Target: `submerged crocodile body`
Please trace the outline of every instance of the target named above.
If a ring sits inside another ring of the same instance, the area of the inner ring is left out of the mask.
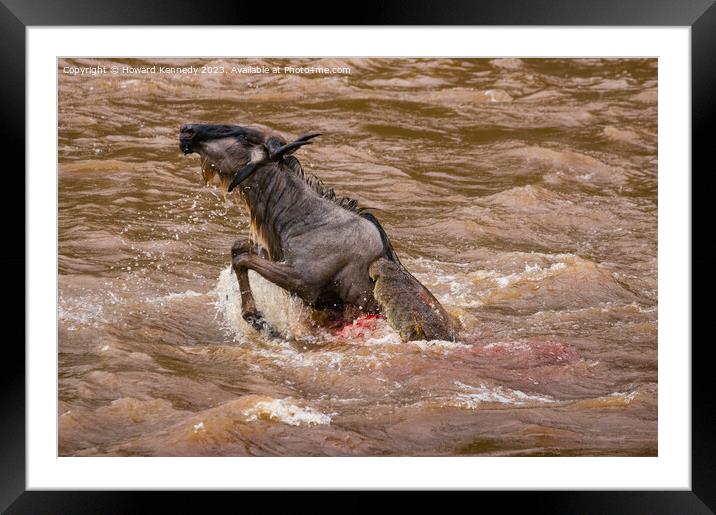
[[[400,264],[381,257],[369,266],[369,275],[375,282],[373,293],[376,299],[383,307],[384,314],[392,327],[399,332],[403,341],[420,340],[456,340],[460,329],[460,322],[447,312],[432,294]]]

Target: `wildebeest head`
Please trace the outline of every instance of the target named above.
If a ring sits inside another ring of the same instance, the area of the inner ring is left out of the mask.
[[[222,185],[230,191],[253,173],[260,164],[270,162],[278,162],[301,146],[312,143],[308,140],[320,135],[315,133],[302,136],[288,144],[281,135],[262,127],[251,126],[201,124],[186,124],[181,126],[179,136],[180,148],[184,154],[197,153],[201,156],[202,175],[207,184],[218,174]]]

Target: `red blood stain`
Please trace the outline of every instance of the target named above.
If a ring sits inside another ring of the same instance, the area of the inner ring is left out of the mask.
[[[368,314],[354,320],[341,327],[334,329],[333,333],[337,336],[345,338],[349,338],[364,337],[376,329],[378,322],[378,320],[384,318],[378,314]]]

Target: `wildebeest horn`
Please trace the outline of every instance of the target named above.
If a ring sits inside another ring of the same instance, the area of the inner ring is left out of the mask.
[[[301,136],[294,141],[306,141],[308,140],[316,137],[322,135],[321,133],[310,133]]]
[[[320,133],[314,133],[301,136],[292,142],[284,145],[280,145],[279,141],[274,138],[270,138],[265,145],[269,152],[269,159],[275,161],[292,152],[301,146],[312,143],[310,139],[314,138],[321,135]]]
[[[231,182],[228,187],[228,192],[230,192],[237,186],[251,175],[256,169],[259,163],[250,163],[235,173],[233,178]]]

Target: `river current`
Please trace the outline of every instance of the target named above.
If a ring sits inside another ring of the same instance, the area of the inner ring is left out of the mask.
[[[58,278],[59,455],[106,456],[315,456],[427,456],[478,455],[501,456],[653,456],[657,454],[657,65],[656,59],[220,59],[59,59]],[[264,124],[291,137],[312,131],[324,134],[296,153],[305,170],[372,211],[385,228],[402,262],[466,328],[467,337],[458,342],[426,341],[404,343],[384,319],[362,319],[339,330],[315,328],[308,307],[252,272],[251,279],[258,307],[288,338],[269,339],[241,320],[238,285],[230,267],[230,244],[249,230],[245,207],[226,200],[219,188],[203,184],[198,156],[181,154],[177,139],[181,123]],[[69,74],[66,69],[121,66],[207,67],[212,73],[141,73]],[[322,73],[268,72],[288,65],[319,68]],[[253,74],[226,71],[253,65]]]

